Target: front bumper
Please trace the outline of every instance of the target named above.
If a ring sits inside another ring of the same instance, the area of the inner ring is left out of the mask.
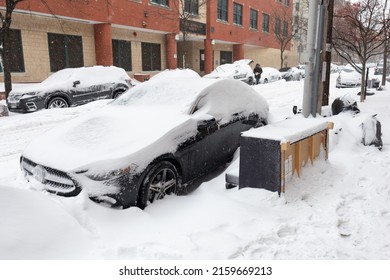
[[[66,173],[55,169],[40,165],[24,157],[21,157],[20,164],[22,170],[27,178],[32,177],[39,181],[48,192],[67,197],[76,196],[81,192],[81,188],[75,180]]]
[[[14,112],[23,113],[34,112],[36,111],[44,108],[44,100],[39,99],[35,96],[33,96],[28,98],[14,99],[11,97],[8,98],[8,105],[9,111]]]
[[[88,195],[93,201],[117,208],[125,208],[137,205],[139,182],[140,175],[129,174],[125,174],[115,177],[107,178],[103,180],[97,179],[92,179],[86,175],[86,171],[70,173],[62,171],[38,164],[22,156],[20,162],[21,168],[28,180],[32,178],[40,184],[41,188],[49,192],[60,196],[69,197],[77,196],[82,190],[86,191]]]

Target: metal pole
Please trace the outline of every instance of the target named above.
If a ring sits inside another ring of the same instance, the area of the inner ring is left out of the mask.
[[[327,21],[326,47],[325,59],[326,63],[326,67],[325,80],[323,85],[323,89],[322,104],[324,106],[329,105],[330,85],[331,59],[332,61],[332,36],[333,22],[334,4],[334,0],[328,0],[327,15],[328,16]]]
[[[312,85],[312,89],[311,94],[312,92],[311,105],[311,114],[315,117],[319,111],[318,104],[319,86],[320,76],[322,65],[321,53],[322,49],[323,34],[324,20],[323,22],[324,14],[324,8],[323,1],[321,1],[319,13],[318,27],[317,34],[317,40],[315,53],[314,72],[314,80]]]
[[[306,73],[304,83],[304,88],[302,109],[302,113],[305,117],[309,116],[311,112],[312,82],[314,77],[314,73],[313,71],[314,67],[315,51],[315,45],[317,29],[318,4],[318,0],[313,0],[315,1],[310,1],[309,6],[308,31],[307,35],[307,39],[308,61],[305,66],[305,71]]]

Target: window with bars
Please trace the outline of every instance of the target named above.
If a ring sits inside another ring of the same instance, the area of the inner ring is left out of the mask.
[[[51,72],[55,72],[62,69],[67,68],[81,67],[84,66],[83,55],[82,38],[81,36],[50,33],[48,33],[48,42],[49,50],[50,68]]]
[[[228,0],[218,0],[217,12],[218,16],[217,14],[219,20],[228,21]]]
[[[284,37],[288,37],[288,23],[287,21],[283,21],[283,35]]]
[[[236,3],[234,3],[233,8],[233,20],[234,24],[241,25],[242,25],[243,5]]]
[[[121,40],[117,40],[113,39],[112,41],[113,55],[113,65],[119,67],[120,67],[127,71],[132,71],[132,67],[131,46],[131,42],[129,41]]]
[[[279,18],[275,18],[275,35],[279,35],[280,34],[281,26],[281,20]]]
[[[142,71],[160,71],[161,69],[161,46],[160,44],[150,43],[144,43],[144,41],[141,45],[142,51]]]
[[[169,0],[150,0],[152,3],[164,6],[167,6],[168,8],[169,4]]]
[[[257,30],[258,28],[258,11],[256,10],[250,9],[250,28],[255,29]]]
[[[270,19],[268,14],[263,13],[263,15],[262,28],[263,32],[269,32],[269,21]]]
[[[184,6],[184,11],[187,13],[195,15],[199,15],[199,0],[185,0]]]
[[[17,29],[10,29],[9,32],[9,68],[10,72],[25,72],[25,69],[23,53],[23,47],[22,42],[21,31]],[[3,72],[3,68],[0,62],[0,72]]]

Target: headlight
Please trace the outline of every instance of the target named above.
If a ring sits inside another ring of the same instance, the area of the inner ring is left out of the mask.
[[[121,169],[118,169],[106,172],[107,173],[96,173],[86,172],[85,176],[92,180],[97,181],[105,181],[119,177],[127,174],[135,170],[136,166],[137,165],[133,164],[129,166]]]
[[[28,98],[32,96],[36,96],[37,94],[37,92],[27,92],[29,93],[25,93],[20,96],[20,99],[24,98]]]

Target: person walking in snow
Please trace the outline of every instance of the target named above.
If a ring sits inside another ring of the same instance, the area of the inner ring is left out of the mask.
[[[261,77],[261,75],[263,71],[260,65],[261,64],[256,64],[255,68],[254,68],[253,72],[255,76],[256,81],[256,85],[258,85]]]

